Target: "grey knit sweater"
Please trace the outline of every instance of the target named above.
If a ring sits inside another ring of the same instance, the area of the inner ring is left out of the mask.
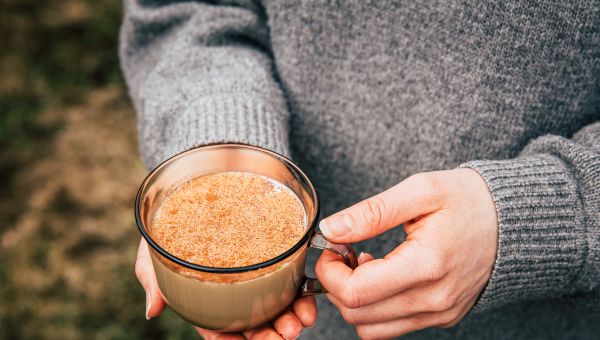
[[[591,1],[456,1],[439,3],[434,1],[230,1],[224,4],[187,1],[126,1],[120,48],[122,66],[138,116],[141,153],[148,168],[179,152],[205,143],[240,142],[261,146],[292,157],[312,177],[322,197],[324,213],[329,214],[394,185],[413,173],[464,166],[473,168],[485,178],[495,201],[499,220],[499,247],[493,274],[475,309],[457,326],[448,330],[430,329],[412,334],[406,339],[600,339],[600,291],[600,3]],[[318,325],[304,332],[305,339],[337,339],[357,337],[328,302],[320,298]],[[382,256],[403,240],[400,227],[382,236],[356,246]]]

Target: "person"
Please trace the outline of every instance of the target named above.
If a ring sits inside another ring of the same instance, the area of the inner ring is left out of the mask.
[[[350,243],[363,251],[357,269],[349,269],[338,256],[325,251],[319,258],[315,273],[330,293],[320,298],[318,322],[314,299],[301,299],[271,324],[240,334],[223,334],[197,329],[205,338],[295,338],[301,333],[309,339],[389,338],[408,334],[407,339],[592,339],[600,333],[600,118],[600,3],[587,1],[461,1],[455,2],[409,1],[193,1],[127,0],[121,33],[120,52],[122,67],[138,117],[140,151],[149,170],[174,154],[205,144],[227,142],[250,143],[290,157],[316,182],[326,216],[319,228],[333,242]],[[136,273],[147,293],[147,317],[157,317],[164,306],[143,242],[136,262]]]

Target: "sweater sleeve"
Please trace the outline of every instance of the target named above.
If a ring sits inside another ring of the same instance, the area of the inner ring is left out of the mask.
[[[476,170],[486,181],[496,205],[499,225],[499,240],[497,257],[491,277],[474,310],[483,310],[518,301],[555,298],[598,306],[600,291],[600,122],[596,122],[582,129],[570,139],[549,135],[535,139],[525,148],[518,158],[509,160],[486,160],[474,161],[460,165]]]
[[[127,85],[137,113],[140,150],[146,167],[152,168],[170,156],[199,145],[222,142],[237,142],[259,146],[289,156],[287,136],[288,110],[274,71],[274,64],[270,55],[269,33],[263,9],[251,1],[221,4],[185,1],[127,0],[123,3],[125,12],[120,34],[120,58]]]

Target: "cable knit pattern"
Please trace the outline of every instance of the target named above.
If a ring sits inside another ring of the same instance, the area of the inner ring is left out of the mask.
[[[473,312],[452,329],[430,329],[410,334],[402,339],[594,339],[600,334],[600,294],[600,18],[600,2],[591,0],[561,1],[557,0],[459,1],[260,1],[256,0],[196,1],[126,0],[119,57],[137,114],[141,154],[148,168],[177,153],[199,145],[223,142],[238,142],[261,146],[290,156],[308,173],[320,192],[323,213],[327,215],[377,193],[418,172],[469,166],[485,178],[496,205],[499,221],[499,247],[493,273]],[[357,336],[330,303],[320,296],[318,324],[303,333],[306,339],[349,339]],[[381,257],[403,241],[402,228],[396,228],[381,236],[354,246]],[[314,264],[316,255],[309,253],[308,268]]]

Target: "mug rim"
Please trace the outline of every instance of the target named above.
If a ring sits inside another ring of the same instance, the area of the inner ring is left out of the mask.
[[[212,143],[195,147],[178,153],[165,160],[155,167],[145,178],[140,185],[134,203],[134,213],[137,227],[143,237],[150,246],[162,256],[171,261],[186,268],[198,271],[213,273],[241,273],[265,268],[275,264],[287,258],[293,254],[310,240],[315,231],[320,213],[320,204],[317,190],[310,179],[300,168],[296,163],[284,156],[276,152],[256,146],[242,143]],[[315,213],[314,218],[301,239],[293,246],[281,254],[271,259],[255,264],[239,267],[215,267],[205,266],[186,261],[170,253],[156,243],[146,230],[142,221],[140,214],[140,208],[142,191],[153,176],[162,168],[177,158],[183,157],[187,153],[192,152],[198,149],[205,149],[218,148],[220,147],[238,147],[255,150],[261,152],[266,153],[281,159],[289,166],[307,181],[314,196]]]

